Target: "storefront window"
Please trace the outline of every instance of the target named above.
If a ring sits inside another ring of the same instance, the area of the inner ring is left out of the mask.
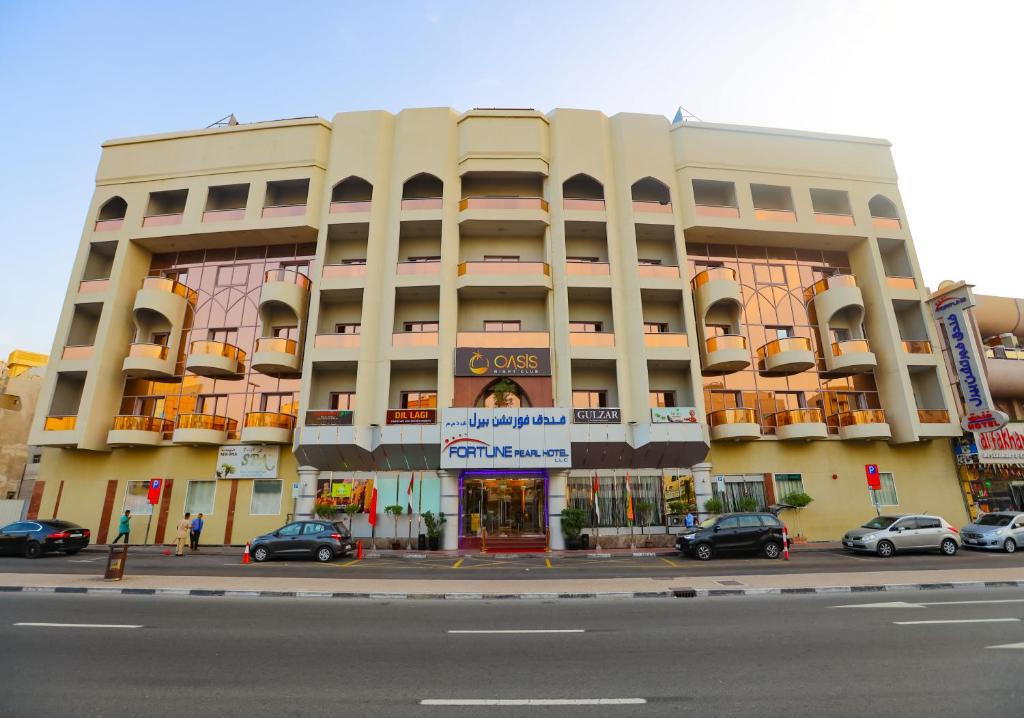
[[[152,505],[148,503],[148,490],[149,482],[145,480],[140,481],[127,481],[123,510],[130,510],[133,515],[148,515],[152,514]]]
[[[650,476],[641,475],[629,477],[634,509],[634,527],[649,526],[663,526],[665,521],[665,499],[661,475]],[[625,476],[598,476],[598,496],[601,527],[627,527],[628,496]],[[596,524],[592,489],[593,477],[570,477],[567,482],[568,504],[582,509],[587,513],[589,526],[593,528]]]
[[[253,491],[250,510],[250,515],[277,515],[281,513],[282,481],[278,480],[253,480]]]
[[[216,481],[188,481],[184,510],[193,514],[202,513],[208,515],[213,513],[216,485]]]
[[[804,489],[801,474],[775,474],[776,496],[777,501],[782,502],[785,497],[793,493],[804,493]]]

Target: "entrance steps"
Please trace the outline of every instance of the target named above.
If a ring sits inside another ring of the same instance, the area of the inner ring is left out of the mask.
[[[486,540],[486,549],[488,553],[516,553],[543,552],[547,550],[547,537],[541,534],[538,535],[488,536]]]

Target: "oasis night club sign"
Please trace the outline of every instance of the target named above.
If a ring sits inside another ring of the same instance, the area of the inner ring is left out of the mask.
[[[549,408],[512,409],[452,408],[441,410],[441,431],[442,445],[440,465],[442,469],[483,468],[509,469],[522,468],[569,468],[571,464],[570,410]]]
[[[455,359],[455,377],[526,376],[551,376],[550,353],[548,349],[512,348],[494,349],[490,348],[457,348]]]

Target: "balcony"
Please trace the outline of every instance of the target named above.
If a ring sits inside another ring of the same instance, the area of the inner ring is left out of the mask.
[[[610,348],[615,346],[615,336],[613,332],[569,332],[569,343],[571,347],[593,347]]]
[[[307,208],[306,203],[298,203],[296,204],[286,204],[267,206],[263,207],[261,215],[263,219],[294,217],[306,216]]]
[[[149,215],[144,217],[142,223],[142,227],[147,228],[170,226],[182,224],[183,218],[183,213],[172,213],[170,214],[163,214]]]
[[[282,337],[261,337],[257,339],[251,363],[252,369],[270,376],[276,376],[294,374],[300,371],[299,345],[296,340]]]
[[[402,276],[434,276],[439,275],[441,265],[440,260],[433,260],[429,261],[401,261],[396,264],[396,274]]]
[[[61,361],[85,361],[92,358],[94,349],[93,345],[68,345],[62,350]]]
[[[731,373],[749,367],[751,359],[746,337],[739,335],[721,335],[707,338],[704,344],[703,368],[706,373]]]
[[[109,287],[110,282],[108,278],[102,279],[82,280],[79,285],[79,293],[83,294],[100,293],[106,291]]]
[[[933,354],[933,347],[930,341],[926,340],[903,340],[901,343],[905,353],[919,355],[929,355]]]
[[[170,377],[175,375],[175,357],[170,356],[168,346],[152,343],[132,343],[129,348],[129,352],[124,361],[122,367],[125,376],[133,378],[153,378]]]
[[[443,197],[432,197],[430,198],[410,198],[401,200],[401,211],[414,211],[441,210],[443,207]]]
[[[941,410],[932,409],[926,410],[918,409],[918,421],[923,424],[946,424],[950,422],[949,412],[943,409]]]
[[[687,334],[679,332],[653,332],[643,334],[645,347],[649,349],[657,349],[661,348],[674,349],[684,349],[688,348],[688,338]]]
[[[739,207],[723,205],[709,205],[697,204],[695,207],[695,212],[698,217],[739,219],[740,215]]]
[[[116,447],[147,446],[157,446],[174,431],[174,423],[167,419],[152,416],[130,415],[119,415],[114,418],[113,425],[107,436],[107,444]]]
[[[180,327],[183,320],[186,303],[195,305],[198,295],[196,291],[172,279],[163,277],[148,277],[143,280],[142,288],[137,292],[133,311],[146,310],[156,312],[169,320],[172,325]]]
[[[119,230],[123,227],[124,219],[122,216],[121,218],[117,218],[101,220],[96,220],[94,227],[94,232],[115,231]]]
[[[351,263],[332,264],[328,264],[323,267],[323,279],[349,278],[358,277],[365,277],[366,273],[366,262],[360,263],[349,262]]]
[[[235,221],[240,221],[244,219],[246,210],[243,206],[242,208],[208,210],[204,211],[201,218],[201,223],[217,223]]]
[[[517,296],[531,296],[544,295],[551,287],[550,268],[548,264],[543,262],[467,261],[459,264],[457,286],[465,294],[474,294],[488,297],[488,288],[500,288],[513,291]]]
[[[372,202],[368,200],[356,200],[354,201],[331,201],[329,208],[329,214],[334,215],[339,215],[368,214],[371,210],[372,206]]]
[[[732,441],[761,439],[761,427],[755,410],[750,408],[726,408],[708,413],[708,421],[712,440],[728,440]]]
[[[812,368],[817,364],[811,340],[804,337],[788,337],[774,340],[758,349],[759,370],[767,374],[777,374],[781,375],[798,373]]]
[[[283,306],[293,314],[295,319],[301,323],[306,314],[311,284],[309,277],[295,269],[279,268],[266,271],[260,293],[259,308],[262,320],[267,310],[273,310],[274,305]]]
[[[332,334],[317,334],[314,339],[314,347],[320,349],[359,349],[361,338],[361,334],[348,333]]]
[[[541,198],[525,197],[469,197],[461,200],[459,204],[460,212],[471,210],[539,210],[545,212],[549,212],[549,204]]]
[[[826,365],[830,373],[849,374],[867,373],[873,370],[877,364],[875,356],[870,347],[870,343],[862,338],[838,342],[832,342],[831,351],[826,357]]]
[[[267,444],[290,444],[292,440],[292,435],[296,420],[294,415],[284,413],[260,411],[246,413],[241,434],[242,443]]]
[[[898,218],[886,217],[872,217],[872,227],[879,229],[893,229],[898,230],[902,228],[900,220]]]
[[[816,223],[824,225],[841,226],[854,226],[854,216],[847,214],[838,214],[822,212],[815,212],[814,214]]]
[[[608,262],[589,262],[571,261],[566,263],[565,271],[568,276],[610,276],[610,266]]]
[[[606,207],[605,200],[601,199],[571,198],[563,198],[563,210],[574,211],[605,212]]]
[[[533,332],[529,331],[523,332],[469,332],[457,332],[456,346],[468,348],[548,348],[550,344],[550,336],[548,332]]]
[[[840,438],[846,440],[887,440],[891,438],[891,432],[885,412],[879,409],[869,409],[867,410],[854,410],[837,413],[830,419],[833,425],[838,426]]]
[[[225,416],[197,413],[192,414],[179,414],[175,423],[172,440],[176,443],[195,445],[220,445],[226,442],[231,434],[237,431],[237,420]]]
[[[540,197],[469,196],[459,201],[459,213],[460,232],[465,236],[471,235],[486,236],[498,231],[504,232],[508,236],[536,237],[542,236],[550,222],[548,202]]]
[[[890,289],[901,290],[917,290],[916,280],[912,277],[893,276],[886,276],[886,284]]]
[[[797,222],[797,217],[795,211],[791,210],[769,209],[755,209],[755,219],[759,221],[767,221],[793,223]]]
[[[672,205],[668,202],[650,201],[632,200],[632,211],[636,214],[646,214],[671,215],[673,211]]]
[[[208,340],[198,340],[191,343],[185,369],[199,376],[228,378],[235,377],[244,373],[245,352],[238,347],[224,342]]]
[[[76,432],[77,424],[77,416],[67,415],[55,415],[44,418],[43,428],[44,432],[39,445],[55,447],[77,447],[78,439]]]
[[[700,322],[706,322],[708,314],[712,309],[721,303],[725,303],[736,309],[737,316],[743,304],[742,289],[734,269],[722,266],[708,268],[696,274],[691,280],[691,286],[694,292],[695,312]]]
[[[44,431],[62,432],[75,430],[77,421],[77,415],[67,415],[63,416],[47,416],[44,421]]]
[[[943,409],[919,409],[917,413],[918,417],[918,434],[921,439],[948,438],[959,437],[964,434],[959,422],[955,419],[951,423],[949,412]]]
[[[828,430],[820,409],[812,408],[801,408],[776,412],[771,417],[771,422],[775,428],[775,433],[778,438],[784,440],[810,440],[827,438]]]
[[[401,348],[424,347],[436,347],[438,344],[438,332],[407,332],[393,333],[392,338],[392,346]]]
[[[681,276],[679,267],[675,265],[669,265],[639,264],[637,267],[637,273],[640,278],[666,279],[673,280],[678,280]]]

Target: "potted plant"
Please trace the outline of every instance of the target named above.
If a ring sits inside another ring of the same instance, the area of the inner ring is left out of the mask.
[[[580,537],[585,524],[585,512],[579,508],[568,506],[561,510],[561,526],[567,550],[578,550],[581,544]]]
[[[514,383],[506,379],[502,379],[491,385],[491,394],[493,398],[495,407],[498,408],[509,407],[512,397],[516,394],[517,388]]]
[[[796,513],[797,532],[793,540],[797,540],[804,541],[800,531],[799,522],[799,518],[800,510],[804,508],[814,499],[804,492],[792,492],[782,497],[781,503],[793,508]]]
[[[439,515],[435,515],[432,511],[426,511],[421,515],[426,526],[429,550],[436,551],[440,549],[440,541],[446,519],[443,513]]]
[[[758,510],[758,502],[756,498],[752,496],[747,495],[740,497],[737,503],[738,511],[751,512]]]
[[[351,536],[353,531],[352,527],[355,514],[360,513],[362,509],[361,505],[353,501],[344,506],[343,510],[348,519],[348,523],[349,535]]]
[[[315,516],[321,519],[329,519],[333,518],[336,512],[336,507],[332,502],[321,500],[314,501],[313,512]]]
[[[650,513],[654,508],[654,503],[646,500],[641,500],[636,502],[636,510],[641,530],[641,534],[644,534],[644,528],[649,522]]]
[[[723,512],[724,507],[721,499],[715,498],[711,498],[704,502],[704,510],[710,514],[719,514]]]
[[[401,546],[401,542],[398,535],[398,518],[403,512],[404,508],[399,504],[385,506],[385,512],[393,516],[395,530],[394,533],[394,538],[391,543],[392,550],[400,550]]]

